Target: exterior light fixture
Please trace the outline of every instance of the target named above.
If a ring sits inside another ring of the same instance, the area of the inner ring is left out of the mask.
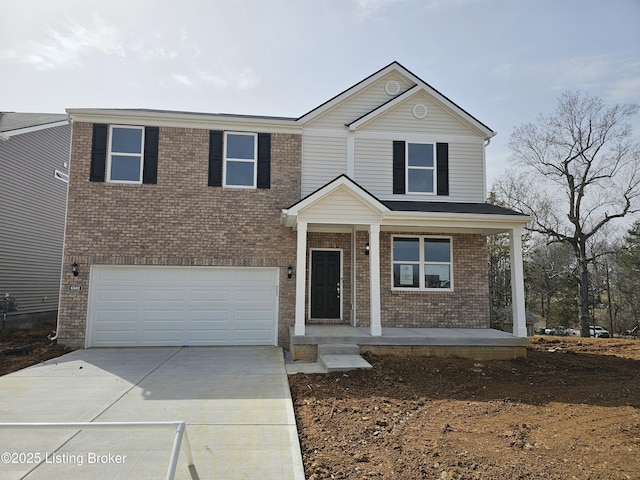
[[[78,276],[79,274],[78,269],[78,265],[75,261],[72,265],[72,272],[74,276]]]
[[[288,266],[287,271],[287,276],[289,279],[292,278],[293,269],[292,266]]]
[[[365,250],[364,251],[365,255],[367,255],[368,256],[370,252],[370,246],[368,242],[367,242],[365,246]]]

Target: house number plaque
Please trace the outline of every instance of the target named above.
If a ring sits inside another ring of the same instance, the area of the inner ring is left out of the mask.
[[[82,286],[80,285],[69,285],[69,290],[72,291],[80,291],[82,290]]]

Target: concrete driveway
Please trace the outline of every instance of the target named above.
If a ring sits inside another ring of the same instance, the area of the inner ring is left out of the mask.
[[[292,403],[281,349],[274,347],[155,347],[151,348],[117,348],[80,350],[0,378],[0,423],[37,422],[148,422],[186,421],[197,477],[188,469],[185,454],[181,452],[175,479],[305,479]],[[152,479],[165,478],[176,430],[137,427],[129,430],[24,430],[0,428],[0,479]]]

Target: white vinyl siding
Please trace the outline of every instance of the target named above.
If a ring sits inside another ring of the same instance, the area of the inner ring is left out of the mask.
[[[385,85],[391,80],[398,82],[400,89],[398,95],[401,94],[413,86],[406,78],[394,72],[393,71],[357,94],[347,99],[332,109],[326,112],[307,124],[305,127],[318,128],[337,128],[346,124],[350,123],[393,98],[395,97],[390,95],[385,91]]]
[[[276,345],[278,269],[273,268],[177,267],[151,266],[114,266],[98,265],[91,268],[87,333],[87,346],[174,346],[197,345]]]
[[[302,197],[306,196],[334,179],[339,175],[347,173],[347,136],[341,137],[320,136],[306,135],[303,140]]]
[[[376,222],[380,221],[380,214],[376,211],[364,204],[347,191],[342,189],[338,189],[320,200],[301,211],[299,215],[299,221],[309,221],[322,223],[345,224]]]
[[[357,130],[361,132],[395,132],[453,136],[457,135],[466,136],[475,136],[480,138],[478,134],[460,120],[442,108],[428,96],[423,93],[418,93],[375,118]],[[422,119],[416,119],[413,113],[413,108],[418,103],[424,104],[428,110],[428,115]]]
[[[475,143],[449,143],[449,196],[442,196],[413,194],[407,195],[394,195],[392,187],[392,139],[355,138],[355,181],[372,194],[383,200],[399,200],[461,202],[485,202],[484,191],[482,149],[484,148],[480,139]]]
[[[67,174],[66,164],[69,160],[71,129],[69,124],[15,135],[6,141],[0,141],[0,163],[2,167],[0,178],[0,210],[2,217],[0,232],[0,296],[9,293],[18,303],[17,315],[58,310],[67,189],[68,184],[54,177],[56,169]],[[7,327],[12,326],[10,315],[7,321]]]

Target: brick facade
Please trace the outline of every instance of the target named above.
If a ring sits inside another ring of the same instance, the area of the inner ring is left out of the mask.
[[[278,342],[283,344],[288,337],[288,327],[293,325],[295,302],[295,282],[287,277],[287,267],[295,264],[295,231],[280,225],[280,211],[300,199],[301,154],[301,136],[293,134],[271,134],[271,189],[227,189],[207,186],[208,170],[208,129],[161,127],[159,138],[158,183],[138,185],[89,182],[92,135],[92,124],[76,122],[73,127],[70,181],[61,293],[59,337],[61,343],[74,347],[84,347],[85,340],[90,264],[113,265],[237,266],[280,267],[279,316]],[[80,276],[72,276],[71,265],[78,263]],[[68,285],[81,285],[82,291],[69,291]]]
[[[90,265],[233,266],[278,267],[280,271],[278,343],[285,346],[295,315],[295,278],[287,279],[287,267],[296,264],[296,232],[280,224],[281,211],[300,200],[301,156],[301,136],[294,134],[271,134],[271,189],[232,189],[207,186],[209,133],[207,129],[161,127],[159,137],[158,183],[137,185],[89,182],[92,135],[92,123],[74,122],[68,207],[59,318],[59,339],[62,344],[81,348],[85,343]],[[400,292],[391,290],[391,232],[382,232],[380,237],[381,253],[381,326],[489,328],[488,268],[486,238],[480,235],[452,234],[454,292]],[[312,319],[308,323],[351,323],[355,307],[357,326],[369,326],[369,257],[363,253],[368,240],[368,231],[357,231],[353,253],[351,233],[325,233],[309,232],[307,240],[307,259],[311,249],[339,249],[342,253],[342,320]],[[355,305],[352,305],[353,293],[352,267],[355,258]],[[308,317],[309,270],[307,271],[305,303]],[[76,262],[81,275],[72,276],[71,265]],[[69,285],[82,286],[81,290],[69,290]]]
[[[453,272],[454,288],[452,292],[394,291],[391,287],[391,240],[394,233],[382,231],[380,235],[380,261],[381,323],[383,327],[462,328],[489,328],[489,308],[488,257],[486,237],[479,235],[460,234],[449,235],[430,231],[429,235],[444,235],[451,236],[453,247]],[[369,326],[370,299],[369,290],[369,258],[363,255],[364,261],[358,255],[356,267],[357,283],[356,290],[357,314],[357,326]],[[364,246],[368,241],[368,232],[357,232],[356,246]],[[402,232],[401,235],[425,235],[425,232]]]

